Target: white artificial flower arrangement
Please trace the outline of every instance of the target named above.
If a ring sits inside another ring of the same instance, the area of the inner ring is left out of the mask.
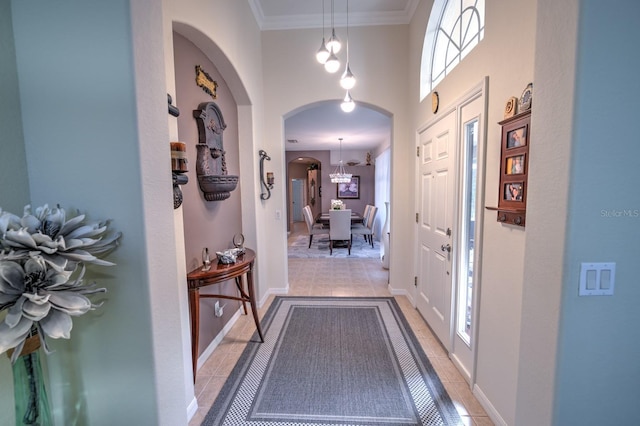
[[[22,218],[0,209],[0,313],[6,310],[6,315],[0,324],[0,354],[13,348],[12,363],[18,358],[27,338],[37,334],[46,353],[50,353],[46,338],[70,338],[73,316],[79,316],[100,306],[92,303],[87,296],[92,294],[106,292],[106,288],[98,288],[95,283],[86,284],[83,280],[86,264],[110,266],[115,264],[98,258],[105,255],[117,246],[121,233],[109,234],[107,222],[86,222],[83,213],[67,219],[65,210],[59,207],[51,209],[46,205],[37,208],[32,215],[30,205],[26,205]]]
[[[341,210],[345,208],[344,202],[341,200],[332,199],[331,202],[331,209],[334,210]]]

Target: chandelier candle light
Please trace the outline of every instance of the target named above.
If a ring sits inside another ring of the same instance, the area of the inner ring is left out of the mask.
[[[340,144],[340,159],[338,165],[335,170],[331,175],[330,173],[330,178],[332,183],[350,183],[352,176],[352,174],[346,172],[343,163],[341,153],[342,142],[343,138],[339,138]]]

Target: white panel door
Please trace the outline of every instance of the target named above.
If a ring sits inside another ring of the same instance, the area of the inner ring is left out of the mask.
[[[419,133],[419,167],[418,246],[418,257],[417,308],[446,348],[450,351],[451,345],[452,297],[451,261],[452,230],[455,195],[456,111],[454,110]]]

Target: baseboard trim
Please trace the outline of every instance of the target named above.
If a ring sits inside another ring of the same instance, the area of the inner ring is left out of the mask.
[[[189,404],[187,408],[187,419],[190,421],[196,413],[199,407],[198,408],[197,398],[194,396],[192,400]]]
[[[223,339],[237,321],[241,314],[241,308],[239,308],[225,325],[223,328],[207,347],[203,352],[198,358],[197,363],[197,369],[200,369],[212,354],[217,347],[222,341]]]
[[[503,419],[495,408],[491,403],[479,386],[476,384],[473,388],[472,392],[475,397],[485,410],[490,418],[496,426],[508,426],[507,422]]]

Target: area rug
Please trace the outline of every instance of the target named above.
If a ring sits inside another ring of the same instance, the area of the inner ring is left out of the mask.
[[[334,248],[333,253],[330,255],[328,235],[315,235],[312,241],[311,247],[309,248],[309,235],[299,235],[290,238],[288,242],[288,258],[366,258],[381,259],[381,255],[380,242],[374,241],[373,249],[370,244],[366,242],[362,236],[353,236],[351,252],[349,255],[347,248]]]
[[[397,304],[393,298],[365,298],[283,297],[277,296],[262,321],[266,342],[260,343],[256,334],[251,339],[202,424],[208,426],[230,425],[275,426],[332,425],[462,425],[460,417]]]

